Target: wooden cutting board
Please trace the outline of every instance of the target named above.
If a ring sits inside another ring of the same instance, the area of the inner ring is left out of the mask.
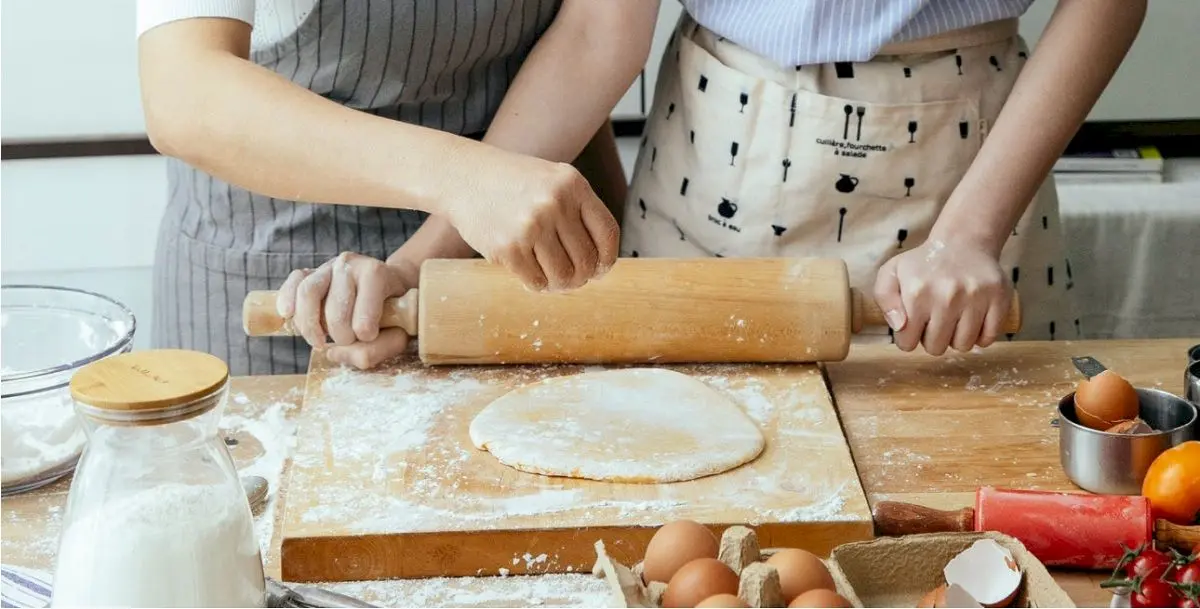
[[[765,545],[802,547],[824,555],[837,544],[872,537],[872,523],[866,499],[820,371],[815,365],[713,365],[672,367],[724,392],[762,426],[768,446],[757,460],[725,474],[677,484],[620,484],[542,476],[515,471],[473,447],[467,433],[472,418],[491,401],[518,386],[551,377],[601,369],[575,366],[427,368],[415,362],[367,373],[335,368],[317,353],[311,362],[282,528],[281,565],[284,579],[298,582],[588,571],[594,562],[593,541],[603,538],[614,557],[631,565],[640,558],[655,526],[684,517],[715,526],[753,523]]]

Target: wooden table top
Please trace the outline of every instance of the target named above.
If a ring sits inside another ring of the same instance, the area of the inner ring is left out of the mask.
[[[899,500],[946,509],[972,506],[976,489],[981,486],[1050,490],[1080,490],[1067,479],[1059,463],[1058,430],[1051,425],[1059,400],[1072,391],[1081,378],[1069,359],[1074,356],[1091,355],[1136,385],[1182,394],[1187,349],[1200,339],[1003,343],[979,353],[949,354],[938,359],[922,353],[903,354],[890,345],[855,346],[849,359],[826,367],[829,383],[868,501]],[[1055,578],[1080,606],[1107,606],[1111,595],[1097,587],[1107,574],[1055,571]]]
[[[1181,393],[1186,350],[1200,339],[998,344],[982,353],[948,355],[942,358],[900,353],[889,345],[855,346],[848,361],[826,366],[834,397],[868,500],[897,499],[939,507],[959,507],[971,504],[974,489],[981,485],[1058,490],[1074,489],[1058,467],[1057,432],[1050,424],[1057,400],[1071,390],[1079,377],[1070,364],[1070,356],[1092,355],[1136,384]],[[239,442],[230,449],[242,472],[265,474],[272,480],[272,500],[257,520],[257,531],[272,544],[265,560],[269,574],[278,575],[278,527],[274,526],[287,491],[276,486],[290,450],[304,382],[303,376],[233,378],[224,429]],[[390,605],[521,606],[534,594],[541,603],[559,606],[589,606],[603,601],[603,591],[589,575],[546,576],[545,586],[531,578],[476,578],[415,582],[361,582],[329,586],[374,602]],[[51,571],[68,486],[65,481],[31,493],[3,499],[1,548],[4,563]],[[1056,572],[1055,578],[1080,606],[1106,607],[1111,596],[1097,587],[1104,574]]]

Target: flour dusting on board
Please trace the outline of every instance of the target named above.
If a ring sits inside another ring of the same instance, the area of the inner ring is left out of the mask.
[[[689,368],[689,373],[738,405],[761,428],[776,427],[778,442],[797,435],[787,459],[771,443],[753,464],[718,476],[680,484],[626,484],[616,493],[591,491],[592,482],[519,473],[498,464],[492,456],[473,447],[466,429],[480,409],[513,387],[581,371],[599,371],[599,367],[484,368],[448,369],[406,367],[393,374],[365,373],[344,369],[331,371],[315,400],[310,398],[293,469],[293,486],[311,489],[301,505],[292,501],[290,521],[306,531],[342,530],[362,534],[504,529],[514,526],[652,526],[677,518],[708,518],[713,508],[707,497],[743,497],[733,507],[721,506],[721,514],[746,523],[859,520],[861,488],[820,468],[806,467],[805,455],[817,455],[823,446],[846,446],[827,404],[809,393],[814,382],[797,383],[795,387],[771,381],[786,374],[783,368],[764,368],[761,377],[746,378],[743,366],[704,365]],[[495,565],[495,569],[547,570],[555,558],[540,562],[536,553],[527,560],[517,552],[515,565]]]

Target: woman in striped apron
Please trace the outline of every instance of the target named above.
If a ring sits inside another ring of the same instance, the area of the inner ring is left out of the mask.
[[[478,253],[513,270],[532,288],[571,288],[604,271],[616,258],[618,225],[597,194],[623,201],[625,185],[606,117],[645,63],[658,4],[641,1],[541,0],[138,0],[139,64],[148,135],[169,160],[169,200],[159,235],[155,265],[153,342],[158,346],[204,350],[225,358],[234,374],[291,374],[306,369],[310,344],[324,344],[323,316],[337,345],[357,344],[358,350],[330,350],[330,357],[364,365],[403,348],[405,336],[376,328],[382,299],[414,287],[421,260],[432,257],[468,257]],[[295,274],[291,292],[339,294],[311,307],[311,299],[282,299],[281,312],[295,319],[306,339],[247,340],[241,326],[240,305],[248,290],[276,289],[296,269],[312,269]],[[577,159],[591,171],[591,184],[566,162]]]
[[[845,259],[853,286],[875,295],[892,329],[864,340],[889,339],[908,352],[920,344],[931,354],[986,346],[999,337],[1014,285],[1021,295],[1025,321],[1019,338],[1052,339],[1080,335],[1071,297],[1072,282],[1050,169],[1099,96],[1134,39],[1145,12],[1146,0],[1061,0],[1033,56],[1017,34],[1017,20],[1033,0],[823,0],[799,3],[788,0],[683,0],[687,10],[665,55],[623,222],[622,256],[813,256]]]

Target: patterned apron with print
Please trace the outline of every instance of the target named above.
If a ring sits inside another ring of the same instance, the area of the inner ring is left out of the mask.
[[[989,44],[919,55],[881,55],[869,62],[827,64],[784,69],[713,34],[685,16],[666,52],[623,220],[622,256],[654,257],[824,257],[845,259],[853,285],[871,294],[879,267],[892,256],[924,242],[943,205],[972,162],[1004,102],[1027,55],[1025,44],[1015,35]],[[1077,337],[1080,328],[1070,299],[1071,273],[1065,254],[1053,181],[1045,182],[1003,249],[1001,262],[1019,290],[1024,308],[1024,327],[1017,339],[1048,339]],[[872,329],[879,334],[858,340],[887,340],[887,329]]]
[[[385,259],[420,227],[425,216],[419,212],[337,205],[316,205],[261,196],[229,184],[176,160],[169,160],[169,204],[160,229],[155,262],[153,342],[156,346],[202,350],[224,358],[234,375],[303,373],[307,368],[310,348],[300,338],[246,339],[240,315],[242,299],[251,290],[277,289],[293,269],[314,268],[345,250]],[[297,84],[343,105],[381,116],[456,133],[478,135],[485,130],[525,56],[558,11],[559,0],[497,0],[487,3],[464,0],[419,0],[407,3],[382,0],[319,0],[296,32],[270,48],[254,51],[252,60]]]

